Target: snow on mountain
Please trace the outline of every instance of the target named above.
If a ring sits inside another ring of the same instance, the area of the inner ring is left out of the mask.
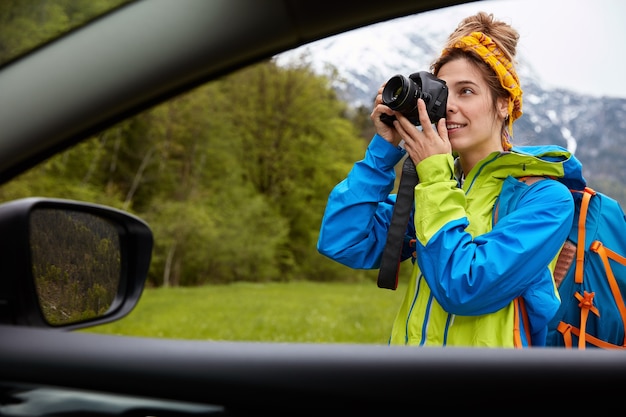
[[[463,15],[463,10],[451,10],[430,12],[384,22],[318,41],[279,55],[275,58],[278,64],[283,65],[304,60],[319,74],[327,74],[329,67],[335,69],[341,77],[333,85],[342,98],[355,106],[369,106],[375,93],[380,85],[396,74],[408,75],[415,72],[429,69],[432,62],[440,53],[448,33],[455,27],[442,27],[440,21],[458,22]],[[524,78],[533,72],[527,60],[522,57],[519,61],[518,70],[520,77]],[[432,13],[438,13],[438,19],[430,19]]]
[[[329,64],[337,70],[342,79],[336,82],[335,87],[342,97],[356,106],[363,105],[370,106],[373,95],[381,84],[396,74],[408,75],[413,72],[428,70],[431,61],[439,52],[446,35],[440,30],[420,26],[416,31],[416,17],[406,17],[392,22],[385,22],[312,43],[277,56],[278,64],[287,64],[293,60],[306,59],[317,73],[324,74]]]

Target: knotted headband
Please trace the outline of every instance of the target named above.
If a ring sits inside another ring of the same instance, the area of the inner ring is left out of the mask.
[[[446,55],[453,49],[471,50],[478,54],[494,71],[497,75],[503,88],[509,92],[508,115],[508,131],[511,136],[513,132],[512,127],[514,121],[522,115],[522,90],[520,86],[519,79],[510,60],[502,52],[489,36],[481,32],[474,32],[457,41],[452,47],[444,49],[442,56]],[[505,150],[510,149],[511,145],[508,142],[508,138],[503,138]]]

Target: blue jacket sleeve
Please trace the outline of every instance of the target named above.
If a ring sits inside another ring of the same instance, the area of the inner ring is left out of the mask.
[[[567,237],[573,219],[574,207],[570,191],[558,181],[544,180],[529,186],[517,203],[515,210],[500,219],[490,232],[474,237],[465,231],[466,219],[453,220],[447,223],[425,243],[418,240],[416,249],[419,266],[433,294],[445,310],[460,315],[479,315],[496,311],[505,306],[514,298],[521,295],[532,300],[533,305],[559,305],[551,275],[546,266],[553,260]]]
[[[346,178],[336,185],[330,193],[322,221],[317,247],[320,253],[344,265],[357,269],[375,269],[379,267],[395,202],[395,195],[389,195],[393,188],[396,175],[394,168],[404,155],[405,151],[394,146],[376,134],[367,148],[364,159],[356,163]]]

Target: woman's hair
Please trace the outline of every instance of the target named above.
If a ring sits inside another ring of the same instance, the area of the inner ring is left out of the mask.
[[[449,36],[445,48],[452,47],[462,38],[469,35],[474,32],[481,32],[490,37],[499,47],[509,61],[514,62],[516,54],[517,44],[519,40],[519,33],[511,26],[507,23],[495,19],[493,14],[488,14],[485,12],[479,12],[475,15],[467,17],[461,21],[455,30]]]
[[[485,12],[479,12],[462,20],[457,27],[449,36],[444,48],[444,52],[431,66],[432,73],[436,76],[444,64],[462,58],[466,59],[475,65],[483,75],[490,89],[493,102],[494,110],[498,98],[510,99],[512,95],[511,91],[505,88],[501,77],[487,61],[473,48],[462,48],[458,46],[462,39],[470,36],[474,33],[482,33],[497,45],[498,52],[511,66],[510,71],[515,74],[514,67],[518,41],[520,37],[518,31],[508,24],[502,21],[496,20],[493,15]],[[511,129],[507,129],[507,123],[503,123],[502,132],[502,141],[506,151],[510,146],[509,140],[512,134]],[[521,90],[520,88],[518,110],[521,116]],[[520,116],[509,114],[508,118]]]

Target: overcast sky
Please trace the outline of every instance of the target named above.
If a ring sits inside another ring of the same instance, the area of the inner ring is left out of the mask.
[[[459,6],[459,16],[463,17],[481,10],[493,13],[495,17],[512,24],[520,33],[520,41],[518,45],[518,57],[522,54],[538,72],[543,83],[550,87],[561,87],[588,94],[626,98],[626,0],[486,0]],[[450,26],[448,33],[452,31],[460,19],[452,22],[448,18],[441,22],[442,26]],[[439,11],[429,12],[429,18],[434,18]]]

